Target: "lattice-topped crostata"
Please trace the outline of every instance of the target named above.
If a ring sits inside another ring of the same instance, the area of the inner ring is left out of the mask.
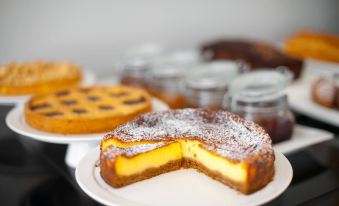
[[[145,90],[124,86],[92,86],[94,87],[80,88],[60,91],[53,93],[35,96],[28,101],[25,106],[25,118],[28,124],[33,127],[41,130],[55,133],[70,134],[96,133],[109,131],[143,113],[151,111],[151,97]]]

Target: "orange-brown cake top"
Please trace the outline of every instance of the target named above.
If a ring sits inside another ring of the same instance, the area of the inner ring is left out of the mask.
[[[333,46],[335,46],[339,47],[339,36],[334,34],[322,32],[316,31],[307,30],[304,30],[297,32],[290,36],[289,39],[289,40],[298,39],[305,39],[322,41],[323,43],[327,43]]]
[[[145,90],[126,86],[118,85],[114,86],[97,85],[93,86],[63,90],[57,92],[33,96],[26,104],[26,110],[32,113],[52,118],[71,119],[83,119],[100,118],[120,115],[120,116],[133,114],[134,112],[139,111],[151,104],[151,97]]]
[[[221,110],[191,109],[183,109],[179,110],[171,110],[148,113],[140,116],[128,123],[119,127],[106,136],[105,139],[114,138],[122,142],[131,142],[148,141],[152,142],[163,141],[169,141],[175,139],[191,139],[200,141],[205,149],[215,152],[220,155],[236,161],[244,160],[254,156],[263,155],[273,156],[273,149],[270,137],[260,126],[252,122],[243,119],[237,115]]]
[[[0,67],[0,77],[1,79],[0,86],[7,86],[7,85],[15,87],[22,86],[26,86],[54,81],[61,80],[72,80],[75,78],[81,78],[81,72],[80,67],[74,64],[67,62],[38,61],[33,62],[17,63],[11,63],[4,65]]]

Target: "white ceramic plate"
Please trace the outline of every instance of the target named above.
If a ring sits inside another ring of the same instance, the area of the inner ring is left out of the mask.
[[[333,125],[339,127],[339,111],[332,109],[327,108],[314,103],[311,97],[311,85],[314,80],[321,75],[327,75],[335,72],[339,72],[339,64],[317,60],[307,59],[305,62],[305,66],[303,74],[303,78],[288,87],[287,92],[288,92],[289,100],[290,107],[294,110],[300,113],[304,114],[313,118]]]
[[[274,145],[274,149],[277,150],[282,153],[285,154],[292,152],[305,147],[325,141],[332,139],[334,136],[333,134],[324,130],[317,129],[299,125],[295,125],[294,131],[293,135],[290,140],[285,141],[278,143]]]
[[[291,181],[293,173],[292,168],[289,162],[280,152],[276,152],[275,171],[275,175],[272,181],[265,187],[259,191],[249,195],[244,195],[192,169],[180,170],[160,175],[147,180],[141,181],[119,189],[112,188],[104,182],[99,173],[100,169],[95,166],[99,156],[99,148],[95,148],[82,159],[76,169],[76,179],[81,188],[91,197],[102,204],[112,206],[132,206],[136,205],[141,206],[150,206],[155,205],[170,206],[177,205],[196,206],[203,205],[201,206],[211,205],[215,206],[236,205],[257,205],[265,203],[273,199],[283,192],[287,188]]]
[[[33,128],[28,125],[25,120],[22,106],[17,106],[9,112],[6,118],[6,122],[9,128],[17,133],[27,137],[30,137],[37,140],[45,142],[63,144],[74,143],[79,142],[83,142],[100,141],[101,139],[106,133],[85,134],[73,135],[66,135],[46,132]],[[165,103],[157,99],[153,98],[152,103],[153,111],[157,111],[166,110],[169,108]]]
[[[20,103],[22,103],[28,100],[29,99],[31,95],[20,95],[16,96],[0,95],[0,105],[14,105]],[[89,71],[84,71],[84,78],[82,84],[85,86],[93,84],[95,81],[95,76],[93,72]]]
[[[290,107],[296,111],[309,116],[313,118],[333,125],[339,127],[339,111],[338,111],[334,109],[327,108],[317,104],[312,100],[311,95],[311,88],[310,84],[305,82],[300,82],[302,83],[295,84],[290,86],[287,91],[288,92],[289,100]]]
[[[339,72],[339,64],[337,63],[335,63],[323,61],[312,59],[306,59],[305,62],[304,70],[303,75],[303,79],[308,79],[308,77],[312,76],[316,75],[315,76],[323,74],[330,74],[334,72]]]

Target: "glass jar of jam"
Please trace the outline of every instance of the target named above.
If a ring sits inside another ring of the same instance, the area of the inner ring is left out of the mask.
[[[231,111],[238,114],[244,118],[244,119],[253,121],[263,127],[270,136],[274,144],[291,138],[294,126],[294,119],[293,115],[288,108],[288,99],[285,90],[289,80],[286,75],[278,71],[267,71],[263,70],[248,73],[237,77],[231,84],[229,90],[229,96],[225,97]]]
[[[134,48],[130,49],[122,55],[121,59],[122,60],[115,65],[118,69],[118,74],[120,78],[120,83],[123,84],[133,86],[146,88],[146,78],[145,76],[147,72],[151,67],[152,60],[157,58],[163,54],[164,50],[160,45],[154,44],[148,43],[150,44],[144,44]]]
[[[182,68],[177,65],[168,65],[170,64],[163,65],[159,64],[153,66],[147,73],[147,88],[151,94],[160,99],[166,102],[171,109],[183,108],[184,97],[183,96],[181,82],[186,68]]]
[[[223,102],[224,96],[227,92],[230,82],[239,74],[242,69],[242,65],[237,62],[233,61],[214,61],[216,62],[206,63],[202,64],[192,69],[191,68],[191,72],[187,73],[183,81],[183,85],[185,94],[185,107],[198,108],[221,109],[223,106]]]
[[[146,88],[147,84],[146,83],[146,76],[145,76],[150,67],[148,63],[145,59],[139,58],[134,58],[121,65],[121,67],[118,72],[119,72],[120,82],[121,84],[139,87]]]

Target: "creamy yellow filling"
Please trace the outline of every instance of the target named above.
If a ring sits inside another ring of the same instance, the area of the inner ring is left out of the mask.
[[[246,182],[247,178],[247,165],[241,162],[237,163],[232,162],[223,157],[220,157],[206,150],[200,146],[202,144],[198,141],[194,140],[178,140],[181,144],[183,156],[185,158],[191,159],[203,165],[210,170],[218,172],[229,179],[238,182]]]
[[[242,162],[237,162],[237,163],[230,161],[223,157],[218,156],[202,148],[200,142],[196,140],[183,140],[179,139],[177,142],[171,143],[169,145],[158,148],[154,150],[143,153],[130,158],[122,156],[116,157],[116,171],[118,175],[125,176],[141,173],[149,168],[156,168],[166,164],[167,163],[174,160],[178,160],[184,158],[193,160],[201,164],[210,170],[218,172],[225,177],[233,181],[240,182],[247,182],[247,165]],[[102,145],[103,150],[112,144],[118,147],[127,147],[141,144],[145,144],[145,142],[129,143],[123,143],[113,139],[108,140],[110,141]]]
[[[149,168],[156,168],[166,164],[171,161],[178,160],[182,159],[181,146],[177,141],[166,146],[155,149],[135,156],[131,158],[126,157],[122,156],[117,157],[116,162],[116,173],[123,176],[128,176],[140,173],[144,171]]]
[[[111,138],[112,139],[108,139],[102,142],[101,146],[103,150],[107,150],[107,148],[111,145],[113,145],[117,147],[124,148],[132,146],[144,144],[151,143],[157,143],[155,142],[148,142],[144,141],[138,142],[122,142],[118,140]]]

